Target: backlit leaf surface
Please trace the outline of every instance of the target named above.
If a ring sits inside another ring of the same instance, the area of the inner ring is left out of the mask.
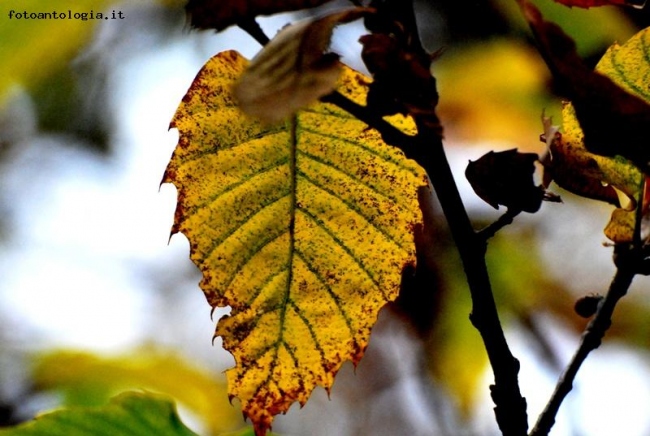
[[[644,182],[643,173],[628,160],[620,156],[611,157],[601,156],[589,152],[584,145],[584,136],[572,105],[568,102],[563,109],[563,132],[560,138],[551,144],[551,153],[553,157],[553,179],[561,186],[579,195],[622,205],[614,188],[631,199],[638,199]],[[626,91],[650,102],[650,92],[648,85],[650,78],[650,29],[644,29],[622,46],[617,44],[610,47],[596,67],[596,71],[605,75]],[[631,241],[634,227],[635,211],[630,207],[616,209],[605,231],[606,236],[614,242],[624,242]],[[625,141],[626,131],[620,131],[620,141]]]
[[[172,233],[183,232],[190,241],[192,259],[204,274],[200,285],[212,307],[231,306],[232,312],[218,322],[216,333],[235,358],[236,366],[227,372],[230,395],[240,398],[245,416],[250,417],[260,435],[269,428],[274,415],[285,412],[295,400],[304,405],[315,386],[329,387],[344,360],[360,361],[380,307],[397,297],[403,267],[414,262],[413,228],[421,221],[416,189],[426,183],[424,172],[399,151],[382,143],[377,133],[335,106],[320,103],[299,113],[293,121],[269,126],[242,115],[229,90],[248,62],[236,52],[228,51],[213,57],[200,71],[170,124],[179,130],[179,142],[162,181],[174,183],[178,190],[178,203]],[[359,103],[364,103],[367,78],[345,67],[338,90]],[[413,133],[413,124],[400,116],[393,121],[408,133]]]

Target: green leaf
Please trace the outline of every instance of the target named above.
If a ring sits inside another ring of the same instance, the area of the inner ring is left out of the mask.
[[[213,374],[173,355],[163,354],[150,350],[137,350],[124,356],[110,357],[103,357],[87,353],[70,351],[57,351],[34,357],[35,365],[31,376],[35,387],[40,391],[53,391],[63,394],[64,406],[94,406],[103,404],[111,397],[124,390],[144,389],[170,395],[181,403],[205,423],[206,427],[214,434],[238,428],[240,411],[227,402],[225,380],[220,378],[216,380]]]
[[[178,416],[172,401],[165,397],[148,393],[141,393],[129,392],[120,395],[111,400],[110,404],[100,407],[80,407],[61,410],[42,415],[30,422],[12,428],[0,430],[0,436],[152,436],[197,436],[183,424]]]
[[[232,50],[213,57],[199,73],[170,124],[179,130],[179,142],[162,180],[177,185],[178,201],[172,233],[183,232],[190,240],[191,258],[203,272],[201,287],[212,307],[230,306],[233,312],[219,321],[216,332],[235,359],[237,366],[227,372],[230,395],[240,398],[244,414],[250,418],[261,435],[269,428],[274,415],[286,411],[295,400],[304,405],[315,386],[331,387],[334,376],[345,360],[359,361],[367,345],[371,329],[382,306],[398,296],[402,270],[415,262],[414,229],[422,220],[416,190],[427,183],[424,171],[394,148],[382,143],[379,134],[337,107],[321,103],[299,113],[290,123],[267,125],[243,115],[234,102],[230,89],[248,62]],[[345,67],[338,90],[360,104],[365,101],[369,79]],[[391,120],[408,133],[414,133],[414,123],[398,115]]]

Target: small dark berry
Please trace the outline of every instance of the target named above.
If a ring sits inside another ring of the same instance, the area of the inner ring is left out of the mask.
[[[575,302],[574,308],[575,312],[580,316],[584,318],[589,318],[595,314],[598,308],[598,303],[604,298],[600,295],[596,294],[592,294],[580,298]]]

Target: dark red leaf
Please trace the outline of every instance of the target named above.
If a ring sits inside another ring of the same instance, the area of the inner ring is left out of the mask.
[[[643,7],[645,4],[645,0],[555,0],[556,2],[570,7],[574,6],[582,8],[586,8],[609,5],[624,5],[639,8]]]
[[[267,15],[309,8],[321,5],[330,0],[189,0],[185,8],[190,17],[190,24],[194,27],[204,29],[214,29],[220,31],[230,26],[253,18],[259,15]]]

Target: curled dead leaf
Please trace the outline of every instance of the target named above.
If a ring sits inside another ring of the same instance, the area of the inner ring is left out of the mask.
[[[326,52],[329,46],[333,30],[339,24],[353,21],[374,10],[367,8],[354,8],[330,14],[318,19],[304,21],[285,27],[271,41],[252,61],[233,89],[233,93],[242,110],[246,113],[268,123],[278,122],[334,90],[340,73],[340,63],[336,54]]]
[[[534,185],[533,176],[535,169],[534,163],[538,160],[538,155],[534,153],[521,153],[514,149],[501,152],[490,151],[476,161],[470,161],[466,169],[466,176],[470,184],[478,196],[496,209],[501,205],[513,210],[531,212],[536,212],[544,199],[545,191],[543,187]]]
[[[646,146],[650,135],[650,105],[642,97],[630,92],[617,84],[612,78],[591,69],[581,60],[577,53],[574,41],[556,24],[545,21],[540,11],[529,0],[518,0],[524,14],[528,21],[537,41],[540,52],[552,73],[557,90],[571,101],[584,136],[583,141],[587,150],[598,155],[614,157],[618,155],[623,156],[631,161],[646,173],[650,172],[650,149]]]

